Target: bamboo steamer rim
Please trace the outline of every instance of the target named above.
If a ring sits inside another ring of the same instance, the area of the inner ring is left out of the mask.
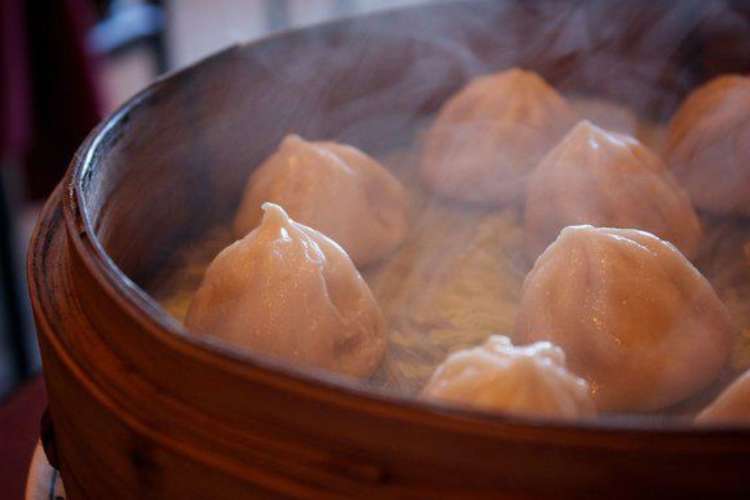
[[[631,450],[646,442],[653,448],[689,451],[699,444],[710,448],[709,440],[727,441],[750,438],[750,428],[734,424],[694,426],[690,421],[656,422],[637,416],[599,418],[591,420],[575,421],[499,414],[479,409],[461,408],[439,402],[430,402],[360,385],[350,380],[316,369],[299,369],[282,362],[253,353],[243,352],[209,339],[190,334],[185,327],[170,316],[142,289],[126,276],[106,252],[94,229],[86,204],[86,183],[98,165],[98,159],[110,133],[138,106],[147,102],[157,94],[187,81],[191,72],[206,62],[238,54],[249,46],[260,46],[291,35],[298,35],[312,29],[327,30],[345,26],[352,19],[343,18],[319,25],[276,33],[251,44],[236,44],[180,70],[160,77],[130,99],[91,131],[74,156],[63,180],[41,215],[32,240],[28,270],[32,295],[39,295],[33,276],[36,271],[31,262],[43,248],[43,241],[49,237],[41,232],[46,226],[50,232],[63,229],[50,220],[57,203],[61,205],[66,235],[82,262],[112,302],[140,325],[144,332],[175,351],[244,378],[250,377],[292,392],[304,391],[318,398],[356,411],[397,418],[405,423],[486,436],[501,435],[506,439],[517,434],[519,440],[548,443],[565,446],[580,446],[580,439],[585,437],[587,445],[609,450],[616,448]],[[384,17],[407,10],[420,10],[423,6],[383,11],[366,17]]]

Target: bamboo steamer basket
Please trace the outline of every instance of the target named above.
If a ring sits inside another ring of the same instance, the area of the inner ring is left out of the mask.
[[[291,130],[310,138],[337,138],[375,152],[413,140],[414,128],[472,76],[514,64],[537,70],[563,90],[575,89],[619,100],[642,112],[668,114],[691,87],[710,76],[702,59],[711,44],[701,39],[700,8],[644,4],[621,8],[638,16],[614,15],[608,2],[584,4],[593,25],[611,29],[606,50],[619,60],[641,61],[648,55],[639,42],[651,19],[683,19],[683,38],[659,65],[639,64],[646,86],[636,96],[617,78],[604,79],[580,68],[591,54],[559,49],[560,23],[551,25],[543,4],[518,2],[475,2],[407,8],[316,26],[233,47],[149,86],[93,131],[77,153],[66,176],[46,205],[29,253],[29,286],[38,330],[54,436],[51,445],[70,499],[338,497],[438,498],[443,497],[561,498],[587,496],[628,497],[648,493],[740,496],[749,492],[750,430],[739,428],[696,428],[649,419],[606,419],[593,423],[564,423],[457,410],[370,390],[328,374],[304,371],[254,355],[240,354],[204,338],[192,337],[143,291],[170,254],[220,220],[229,220],[250,172]]]

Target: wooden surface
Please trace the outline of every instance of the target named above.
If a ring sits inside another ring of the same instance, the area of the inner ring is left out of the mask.
[[[471,76],[516,63],[538,70],[563,89],[584,89],[662,115],[670,112],[690,86],[706,77],[697,63],[680,59],[694,53],[697,39],[668,51],[674,58],[640,68],[637,81],[648,90],[632,95],[633,80],[603,79],[582,70],[591,55],[552,51],[563,17],[551,28],[535,4],[485,2],[402,10],[277,36],[258,44],[237,46],[151,87],[97,129],[81,148],[64,182],[47,205],[32,244],[29,266],[30,287],[64,481],[70,499],[129,498],[235,498],[297,496],[434,498],[447,496],[520,498],[590,496],[630,497],[649,492],[743,495],[750,487],[745,477],[750,449],[748,429],[694,429],[613,421],[565,424],[455,411],[372,391],[323,373],[318,378],[259,357],[229,352],[205,339],[192,338],[141,290],[170,253],[233,211],[248,172],[291,130],[310,138],[335,138],[376,152],[410,139],[413,128]],[[646,4],[616,16],[592,1],[592,22],[606,20],[604,52],[608,58],[621,53],[623,61],[650,55],[642,36],[665,18]],[[682,19],[692,29],[698,11],[679,9],[668,19]]]

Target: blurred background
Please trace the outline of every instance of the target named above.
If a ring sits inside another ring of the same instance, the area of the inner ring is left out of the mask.
[[[91,129],[104,117],[162,73],[179,69],[235,42],[258,38],[271,32],[314,23],[337,17],[429,1],[420,0],[56,0],[49,2],[30,0],[0,0],[0,405],[23,382],[41,370],[26,290],[24,266],[27,243],[43,203],[59,181],[77,147]]]

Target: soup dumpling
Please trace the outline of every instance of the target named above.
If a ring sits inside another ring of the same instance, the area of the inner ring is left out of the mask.
[[[444,196],[464,201],[493,205],[501,205],[522,200],[525,193],[526,177],[544,155],[576,121],[574,112],[565,99],[535,73],[515,68],[473,80],[443,105],[435,122],[426,135],[423,147],[420,172],[424,183],[433,191]]]
[[[556,241],[539,257],[524,282],[516,325],[516,338],[523,342],[547,340],[561,346],[567,355],[570,368],[590,382],[598,410],[621,411],[648,411],[663,408],[686,398],[710,384],[723,367],[731,348],[733,332],[728,312],[709,283],[674,246],[649,233],[631,229],[596,228],[589,226],[573,226],[563,229]]]
[[[719,214],[733,213],[750,216],[750,77],[735,75],[726,75],[718,77],[694,91],[684,102],[670,124],[666,148],[667,162],[678,181],[685,187],[697,208]]]
[[[404,240],[408,227],[408,200],[406,192],[397,179],[375,160],[353,147],[333,142],[309,142],[295,135],[288,135],[279,147],[251,176],[234,222],[235,235],[242,237],[259,224],[262,217],[261,205],[266,201],[282,205],[294,220],[320,231],[344,247],[358,267],[365,266],[386,256]]]
[[[702,424],[724,423],[727,424],[741,424],[750,425],[750,370],[742,375],[725,389],[717,398],[696,417],[696,422]]]
[[[594,406],[589,394],[589,387],[586,381],[569,372],[565,365],[565,355],[562,349],[547,342],[539,342],[525,346],[513,346],[509,338],[499,335],[492,335],[483,345],[453,353],[439,366],[423,390],[422,397],[482,408],[519,414],[569,418],[593,416]]]
[[[606,131],[586,121],[582,121],[571,130],[560,143],[551,150],[531,176],[529,182],[525,216],[525,230],[527,253],[532,261],[557,237],[562,228],[570,225],[587,224],[599,226],[643,229],[669,241],[689,257],[695,256],[701,234],[700,223],[688,196],[677,184],[658,157],[632,137]]]
[[[260,226],[222,251],[208,267],[203,281],[193,299],[186,318],[186,326],[195,333],[214,336],[247,350],[283,359],[295,365],[316,367],[356,377],[368,377],[379,365],[385,352],[386,338],[384,318],[368,287],[344,250],[332,240],[315,230],[291,220],[280,206],[267,203],[263,205],[264,215]]]

